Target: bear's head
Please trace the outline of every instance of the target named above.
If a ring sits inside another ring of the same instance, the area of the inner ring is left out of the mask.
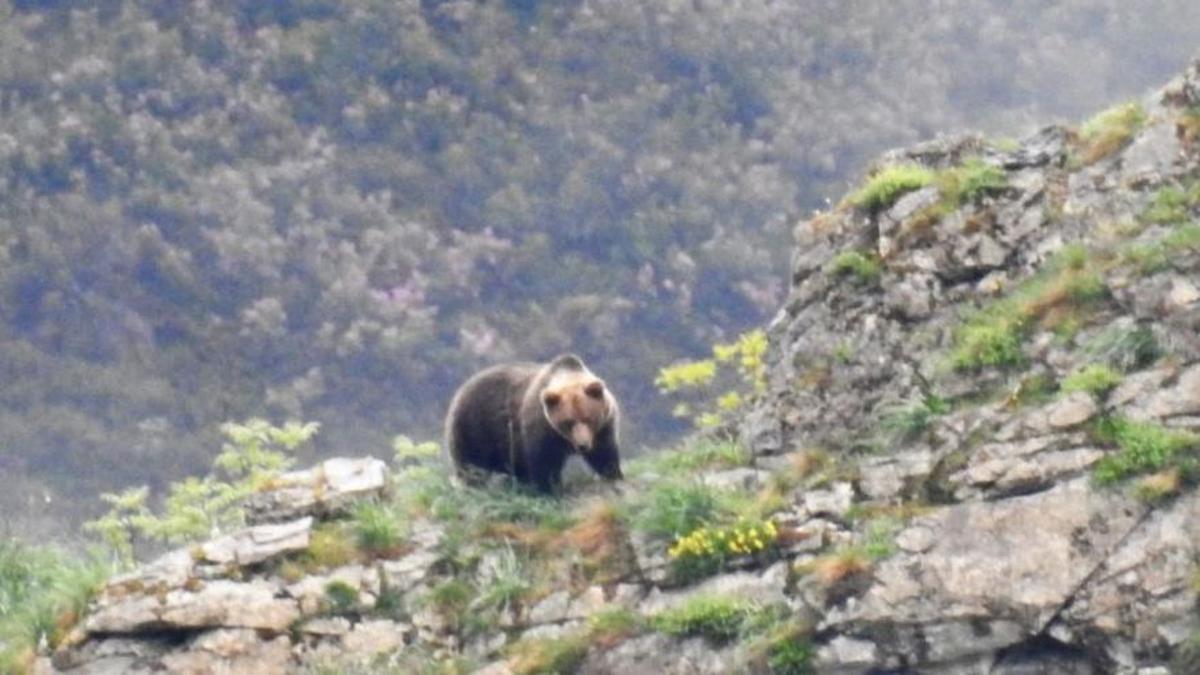
[[[544,415],[550,426],[578,451],[586,456],[595,446],[597,435],[612,423],[615,412],[615,400],[607,390],[603,381],[585,369],[577,370],[558,371],[551,379],[541,393]]]

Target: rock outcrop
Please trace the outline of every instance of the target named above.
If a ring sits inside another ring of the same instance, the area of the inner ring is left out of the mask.
[[[705,579],[680,577],[667,550],[670,542],[602,515],[546,544],[507,511],[488,527],[498,545],[478,546],[452,531],[457,515],[439,515],[436,500],[413,515],[403,544],[361,558],[299,569],[296,561],[313,554],[320,529],[357,500],[381,498],[391,483],[382,462],[337,460],[283,478],[249,503],[250,528],[165,555],[108,583],[74,633],[39,666],[44,672],[290,672],[332,663],[396,665],[431,659],[468,658],[484,672],[678,673],[776,672],[873,673],[1197,673],[1191,651],[1200,630],[1196,580],[1200,549],[1200,440],[1200,230],[1200,63],[1146,101],[1110,112],[1080,130],[1051,126],[1014,145],[970,137],[944,139],[884,155],[877,167],[923,166],[925,179],[877,200],[855,200],[799,225],[790,296],[770,327],[769,387],[739,424],[747,466],[697,468],[698,486],[767,497],[778,538],[770,556],[732,556]],[[762,647],[742,634],[673,631],[656,618],[714,596],[773,611],[798,632]],[[516,574],[514,547],[539,548],[557,559],[538,580]],[[622,500],[635,499],[663,476],[632,475]],[[557,645],[532,667],[517,644]],[[463,585],[493,589],[486,598],[464,597]]]

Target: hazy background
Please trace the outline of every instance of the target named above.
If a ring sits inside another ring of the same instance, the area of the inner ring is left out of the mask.
[[[959,129],[1014,137],[1050,121],[1074,120],[1166,82],[1197,49],[1200,3],[1190,0],[1132,3],[1126,0],[684,1],[182,0],[0,1],[0,531],[58,533],[54,524],[91,514],[99,491],[140,483],[156,485],[205,468],[218,445],[217,424],[257,416],[321,421],[319,453],[386,455],[393,434],[434,437],[453,386],[480,365],[511,358],[543,359],[565,349],[580,352],[623,398],[633,445],[663,444],[683,430],[650,384],[656,369],[767,320],[784,297],[790,226],[840,192],[878,151]]]

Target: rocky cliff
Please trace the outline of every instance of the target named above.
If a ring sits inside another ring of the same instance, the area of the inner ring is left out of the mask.
[[[360,672],[801,673],[1199,673],[1197,591],[1200,548],[1200,345],[1200,67],[1199,63],[1155,95],[1105,112],[1078,128],[1049,127],[1017,143],[961,136],[886,154],[843,204],[798,226],[790,297],[770,326],[770,387],[740,422],[740,445],[703,440],[640,464],[619,492],[585,484],[562,502],[449,486],[427,467],[344,460],[278,479],[249,505],[249,529],[178,550],[108,583],[74,631],[35,665],[41,672]],[[354,501],[384,506],[405,529],[389,537]]]

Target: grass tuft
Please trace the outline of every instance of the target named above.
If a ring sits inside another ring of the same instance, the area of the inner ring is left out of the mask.
[[[901,442],[913,439],[927,429],[935,418],[949,412],[951,406],[946,400],[935,394],[929,394],[922,397],[921,401],[898,407],[888,411],[883,420],[883,427]]]
[[[1200,225],[1191,224],[1177,227],[1160,239],[1151,242],[1135,244],[1122,251],[1122,261],[1134,266],[1143,275],[1154,274],[1170,267],[1173,260],[1181,254],[1200,250]]]
[[[329,612],[333,614],[344,614],[349,612],[357,606],[359,598],[359,590],[347,582],[340,580],[334,580],[327,583],[324,588],[325,596]]]
[[[590,646],[587,635],[581,632],[551,639],[527,639],[516,642],[509,649],[508,666],[514,675],[557,675],[574,672],[586,656]]]
[[[1135,495],[1141,500],[1147,503],[1154,504],[1162,503],[1179,494],[1183,486],[1183,480],[1182,473],[1179,468],[1173,468],[1151,474],[1140,478],[1135,485]]]
[[[851,250],[841,252],[834,257],[829,266],[830,273],[835,276],[848,276],[860,283],[867,284],[876,282],[882,274],[882,269],[878,260],[874,256]]]
[[[619,581],[630,571],[625,549],[625,524],[617,507],[609,503],[596,503],[587,508],[577,523],[565,531],[553,543],[569,547],[579,553],[581,572],[589,583],[610,583]]]
[[[1082,391],[1090,394],[1098,399],[1102,399],[1106,394],[1121,383],[1123,376],[1117,371],[1105,364],[1091,364],[1067,376],[1061,383],[1060,391],[1065,394]]]
[[[0,542],[0,672],[27,673],[39,645],[57,646],[79,620],[92,597],[114,569],[109,559],[95,552],[83,558],[74,558],[53,548],[29,546],[14,540]]]
[[[936,183],[946,205],[955,207],[975,201],[981,196],[1004,189],[1008,183],[1005,171],[999,167],[990,165],[977,158],[967,159],[961,166],[946,169],[937,173]]]
[[[677,607],[665,610],[650,619],[652,627],[663,633],[680,637],[700,636],[717,643],[728,642],[739,636],[748,619],[758,610],[755,606],[743,600],[726,596],[696,596]]]
[[[641,615],[629,609],[623,608],[615,608],[601,611],[589,617],[587,628],[590,643],[600,649],[609,649],[624,641],[645,631],[647,627],[647,622]]]
[[[629,463],[628,472],[634,475],[643,475],[649,473],[664,475],[693,473],[698,470],[721,467],[732,468],[748,465],[750,457],[745,448],[735,441],[709,438],[705,438],[690,443],[679,450],[663,451],[638,458]]]
[[[1106,158],[1125,146],[1146,122],[1147,114],[1138,102],[1128,102],[1101,112],[1083,124],[1079,131],[1078,163],[1082,166],[1087,166]]]
[[[931,184],[936,176],[935,172],[923,166],[912,164],[906,164],[886,167],[869,178],[865,185],[848,197],[848,202],[857,209],[879,210],[890,206],[903,195]]]
[[[353,539],[341,523],[329,522],[318,526],[313,530],[305,557],[305,561],[310,571],[333,568],[346,565],[358,560],[361,554]]]
[[[666,483],[654,486],[644,498],[633,506],[634,511],[632,522],[634,528],[653,537],[669,539],[686,534],[716,519],[725,509],[715,489],[697,482],[682,483]]]
[[[1142,215],[1142,220],[1151,223],[1163,225],[1172,225],[1181,224],[1189,220],[1191,211],[1200,201],[1200,186],[1185,188],[1170,185],[1159,188],[1155,193],[1150,203]]]
[[[519,605],[532,588],[531,576],[528,572],[526,561],[509,546],[498,552],[496,563],[490,570],[491,576],[483,585],[474,599],[470,604],[473,609],[488,609],[506,613],[512,608]]]
[[[375,502],[363,502],[355,506],[352,512],[352,527],[358,548],[367,554],[381,556],[396,552],[404,542],[406,530],[403,520],[398,510],[388,505]]]
[[[1105,296],[1107,288],[1100,274],[1099,264],[1086,249],[1080,246],[1067,246],[1047,264],[1045,270],[1034,278],[1020,285],[1013,293],[978,312],[955,331],[953,347],[950,358],[953,367],[959,370],[973,370],[988,367],[1012,367],[1024,362],[1022,344],[1027,334],[1036,326],[1055,328],[1078,325],[1080,315]]]
[[[1109,328],[1087,342],[1084,346],[1085,353],[1121,372],[1129,372],[1149,366],[1164,353],[1153,331],[1149,327],[1116,325]]]
[[[1135,475],[1161,471],[1177,466],[1191,466],[1196,460],[1189,451],[1200,450],[1200,435],[1193,432],[1164,427],[1158,424],[1121,418],[1104,418],[1095,425],[1093,432],[1099,442],[1116,444],[1118,451],[1101,459],[1094,467],[1094,478],[1102,484],[1112,484]]]

